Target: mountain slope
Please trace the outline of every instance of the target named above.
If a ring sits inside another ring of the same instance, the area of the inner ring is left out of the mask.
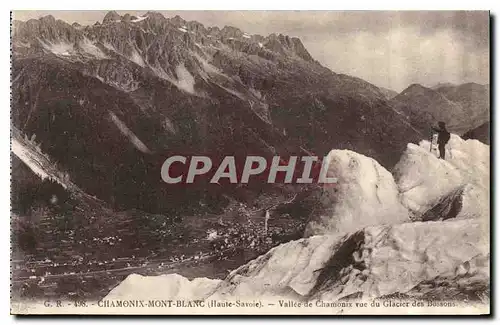
[[[35,133],[43,150],[63,166],[81,188],[121,209],[134,207],[154,212],[175,211],[186,207],[202,198],[218,202],[221,197],[206,198],[206,185],[189,188],[166,186],[158,176],[161,165],[166,157],[176,154],[205,154],[215,158],[230,154],[239,157],[255,154],[266,156],[316,153],[324,156],[332,147],[350,149],[375,157],[385,166],[392,167],[408,141],[416,141],[421,136],[406,124],[398,113],[393,111],[378,88],[360,79],[331,72],[314,61],[298,38],[272,34],[266,37],[248,34],[234,27],[206,27],[195,21],[187,22],[178,16],[168,19],[157,13],[150,12],[140,17],[123,17],[110,13],[103,22],[92,26],[73,26],[49,16],[25,22],[14,21],[13,36],[13,124],[29,136]],[[212,189],[211,193],[236,193],[234,186],[224,186]]]
[[[490,145],[490,123],[488,122],[464,133],[463,138],[466,139],[476,139],[486,144]]]
[[[469,120],[471,124],[469,128],[477,127],[483,123],[490,120],[490,96],[489,85],[483,85],[475,83],[466,83],[456,86],[445,86],[437,88],[436,90],[452,101],[460,104],[469,116]]]
[[[457,86],[446,84],[437,86],[432,89],[416,84],[410,86],[391,100],[392,104],[396,110],[407,116],[411,124],[418,128],[422,133],[429,132],[430,125],[436,125],[438,121],[444,121],[450,131],[461,134],[489,120],[489,87],[476,84],[470,83]]]

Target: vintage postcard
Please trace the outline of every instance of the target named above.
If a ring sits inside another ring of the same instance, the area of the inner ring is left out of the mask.
[[[11,20],[11,314],[274,315],[490,315],[490,14],[482,11],[14,11]]]

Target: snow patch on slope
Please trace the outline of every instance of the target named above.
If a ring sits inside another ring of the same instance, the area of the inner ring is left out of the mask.
[[[112,44],[105,42],[102,43],[105,48],[111,51],[118,53]]]
[[[180,63],[175,69],[175,71],[177,78],[170,76],[163,68],[159,67],[150,67],[155,73],[158,77],[171,83],[179,89],[196,96],[201,96],[194,90],[195,81],[194,77],[187,69],[184,64],[185,63]]]
[[[59,56],[67,56],[72,55],[70,54],[74,52],[74,45],[70,43],[63,42],[55,43],[45,42],[41,40],[39,40],[43,47],[47,50]]]
[[[176,86],[181,89],[191,94],[195,94],[194,86],[195,82],[193,75],[188,71],[183,63],[182,63],[177,66],[175,70],[177,77]]]
[[[108,57],[96,46],[89,39],[85,38],[84,39],[83,41],[79,43],[79,45],[83,51],[97,58],[102,59],[107,59]]]
[[[223,76],[227,78],[228,79],[230,79],[230,77],[229,77],[224,74],[216,67],[211,64],[204,58],[198,54],[193,52],[193,56],[200,62],[205,72],[209,74],[214,74]]]
[[[133,62],[142,67],[146,67],[146,64],[140,54],[137,50],[136,48],[132,48],[126,52],[130,52],[127,54],[128,53],[123,53],[117,50],[112,44],[105,42],[104,41],[103,45],[106,49],[124,57],[125,58]]]
[[[238,98],[244,101],[246,100],[245,96],[241,93],[235,90],[225,87],[220,84],[216,84],[230,94],[237,97]]]
[[[145,67],[146,65],[141,56],[137,51],[136,49],[132,49],[129,59],[135,63],[142,67]]]
[[[150,153],[151,152],[145,144],[127,127],[125,123],[120,120],[113,112],[109,111],[109,114],[111,118],[115,125],[116,125],[123,135],[125,135],[136,148],[142,152],[146,153]]]
[[[42,180],[50,177],[45,171],[38,161],[31,155],[29,150],[24,146],[16,139],[12,138],[11,148],[12,152],[32,170],[35,174],[39,176]]]
[[[58,183],[66,189],[71,188],[71,189],[81,191],[69,179],[69,175],[61,172],[53,162],[41,151],[40,144],[37,144],[34,140],[30,140],[17,129],[16,127],[12,126],[11,149],[12,153],[18,157],[34,174],[39,176],[43,180],[47,178]]]
[[[137,19],[131,20],[131,22],[136,23],[144,20],[150,17],[148,16],[138,16],[140,17],[135,18]]]

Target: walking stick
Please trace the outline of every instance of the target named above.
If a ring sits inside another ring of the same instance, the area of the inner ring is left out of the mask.
[[[430,143],[430,151],[432,154],[432,150],[433,140],[434,134],[432,128],[431,128]]]

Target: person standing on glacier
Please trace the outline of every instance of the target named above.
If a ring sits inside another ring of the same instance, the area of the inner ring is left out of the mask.
[[[438,128],[432,127],[433,130],[438,133],[438,141],[437,139],[440,156],[439,159],[445,159],[445,147],[448,142],[450,138],[450,133],[446,128],[445,122],[439,121],[438,124]]]

